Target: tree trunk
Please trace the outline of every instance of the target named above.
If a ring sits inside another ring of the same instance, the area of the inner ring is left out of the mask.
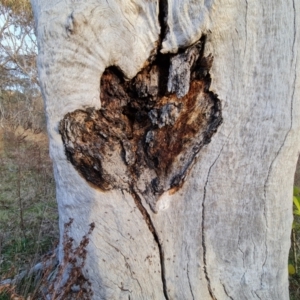
[[[61,262],[64,254],[63,243],[64,225],[74,218],[69,234],[78,245],[92,222],[95,226],[89,241],[83,275],[91,284],[94,299],[232,299],[289,299],[287,265],[292,219],[292,184],[300,144],[299,137],[299,52],[300,4],[297,0],[273,1],[204,0],[126,1],[116,0],[64,1],[32,0],[36,21],[39,46],[39,72],[47,115],[51,157],[54,163],[61,232]]]

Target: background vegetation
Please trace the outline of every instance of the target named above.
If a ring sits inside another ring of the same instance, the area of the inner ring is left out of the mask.
[[[55,189],[51,162],[48,155],[48,144],[43,106],[37,74],[36,60],[37,48],[34,32],[34,24],[29,0],[2,1],[0,3],[0,180],[0,283],[0,299],[27,299],[35,290],[31,276],[27,276],[10,284],[4,279],[13,279],[31,268],[41,261],[43,255],[53,249],[58,239],[58,216],[55,195]]]
[[[37,280],[37,273],[29,273],[45,256],[49,258],[55,256],[53,251],[58,240],[58,216],[55,198],[55,189],[51,163],[48,154],[48,144],[42,98],[40,91],[36,63],[37,48],[34,30],[34,23],[29,0],[0,0],[0,180],[0,300],[13,299],[37,299],[38,290],[43,280],[49,276],[48,271],[53,269],[51,265],[47,272]],[[300,299],[300,250],[299,246],[300,232],[300,208],[294,200],[295,217],[291,237],[291,249],[289,259],[290,289],[291,300]],[[295,180],[296,185],[300,186],[300,164],[297,168]],[[300,189],[296,187],[294,194],[300,205]],[[82,253],[82,248],[70,251],[69,256],[74,256],[78,251]],[[70,242],[64,245],[69,246]]]

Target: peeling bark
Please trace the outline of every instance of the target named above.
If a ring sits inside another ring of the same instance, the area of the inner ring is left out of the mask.
[[[205,38],[188,48],[182,53],[175,55],[158,55],[157,59],[130,81],[125,81],[121,73],[115,68],[109,68],[103,73],[101,81],[101,95],[102,107],[99,111],[92,108],[85,111],[79,110],[67,114],[60,124],[60,129],[68,158],[85,179],[102,190],[123,189],[130,191],[131,185],[143,196],[151,207],[153,211],[157,211],[156,203],[161,195],[166,191],[174,192],[181,187],[194,158],[204,145],[208,143],[222,121],[220,101],[214,93],[209,90],[211,79],[209,73],[213,60],[212,56],[204,57],[203,50]]]

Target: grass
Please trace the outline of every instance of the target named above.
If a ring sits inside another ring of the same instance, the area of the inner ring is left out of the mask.
[[[299,211],[300,205],[300,188],[296,186],[294,188],[294,200],[293,198],[294,206],[294,216],[293,227],[291,237],[291,247],[289,257],[289,271],[290,293],[290,300],[300,300],[300,249],[299,245],[300,239],[300,209]],[[296,173],[295,180],[295,184],[299,185],[298,177]]]
[[[12,278],[24,270],[29,269],[41,260],[41,256],[53,248],[58,239],[58,217],[57,206],[55,198],[55,186],[52,171],[52,165],[48,155],[48,142],[45,134],[42,133],[36,134],[29,130],[12,129],[6,128],[5,132],[2,132],[2,140],[0,140],[0,176],[1,180],[0,185],[0,280],[7,278]],[[13,292],[18,293],[26,297],[31,293],[32,278],[27,278],[25,282],[21,282]],[[9,299],[12,292],[0,291],[0,300]]]
[[[0,300],[10,300],[11,298],[9,294],[7,292],[3,291],[4,292],[0,292]]]

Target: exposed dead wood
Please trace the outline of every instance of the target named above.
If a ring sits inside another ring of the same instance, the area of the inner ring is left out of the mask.
[[[132,185],[144,197],[154,212],[156,203],[162,193],[171,189],[174,191],[180,187],[196,155],[205,144],[209,143],[211,137],[216,131],[222,120],[220,102],[216,95],[209,90],[211,81],[209,71],[213,60],[211,56],[203,57],[204,38],[197,43],[183,52],[176,55],[158,55],[155,61],[130,81],[125,81],[121,73],[115,68],[108,68],[103,74],[101,81],[101,97],[102,107],[99,111],[92,108],[85,111],[79,110],[67,114],[60,124],[60,132],[62,136],[68,158],[84,178],[89,182],[103,190],[109,190],[115,188],[129,190]]]

